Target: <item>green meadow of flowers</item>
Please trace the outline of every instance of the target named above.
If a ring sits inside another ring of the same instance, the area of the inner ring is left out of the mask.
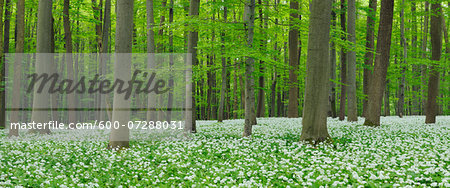
[[[424,124],[424,117],[415,116],[402,118],[394,117],[382,117],[382,127],[374,128],[362,126],[363,119],[355,123],[342,122],[334,119],[328,119],[328,128],[335,145],[323,144],[314,147],[299,142],[301,131],[301,119],[275,118],[258,118],[258,125],[254,126],[254,135],[250,138],[242,138],[244,120],[231,120],[220,123],[213,121],[199,121],[197,134],[193,135],[192,139],[163,139],[148,141],[132,141],[130,149],[120,152],[106,150],[107,141],[57,141],[58,136],[63,137],[68,135],[54,133],[51,139],[28,139],[33,135],[28,135],[12,141],[6,137],[6,130],[0,133],[0,187],[22,186],[27,187],[115,187],[120,185],[124,187],[195,187],[274,187],[289,187],[309,186],[340,187],[350,185],[354,187],[450,187],[450,117],[437,117],[437,124],[429,125]]]

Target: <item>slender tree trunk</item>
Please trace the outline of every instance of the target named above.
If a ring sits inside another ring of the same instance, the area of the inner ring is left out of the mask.
[[[133,12],[134,1],[124,0],[117,0],[117,15],[115,47],[116,51],[116,60],[114,64],[114,80],[120,79],[123,80],[131,80],[131,55],[126,53],[132,53]],[[125,100],[125,93],[114,93],[112,117],[112,122],[120,122],[120,125],[126,125],[130,119],[130,111],[129,111],[131,99]],[[114,149],[129,148],[129,130],[127,126],[123,127],[121,126],[117,129],[111,129],[110,138],[108,148]]]
[[[374,70],[370,79],[369,78],[370,83],[369,84],[370,86],[368,96],[368,110],[367,116],[365,120],[364,125],[373,126],[379,126],[380,124],[381,106],[383,94],[385,88],[386,82],[386,76],[388,68],[390,56],[391,37],[392,31],[394,0],[382,0],[381,3],[380,19],[380,23],[378,32],[377,53],[375,60],[374,66]]]
[[[24,18],[25,10],[25,0],[18,0],[17,3],[17,18],[16,16],[17,33],[16,48],[15,52],[16,56],[14,64],[14,78],[13,93],[19,94],[22,86],[21,80],[22,74],[22,61],[24,50],[25,28],[25,16]],[[12,111],[11,114],[10,120],[15,123],[19,122],[19,111]],[[12,97],[12,105],[14,108],[22,106],[20,104],[21,97]],[[11,126],[9,132],[9,136],[19,136],[18,129],[16,129]]]
[[[356,53],[354,48],[356,47],[356,9],[355,0],[348,0],[348,39],[352,46],[347,55],[348,55],[347,73],[348,85],[348,118],[347,120],[351,122],[357,121],[357,109],[356,86]]]
[[[147,68],[150,72],[154,69],[155,65],[155,56],[154,54],[156,49],[155,48],[155,36],[154,29],[155,25],[154,18],[154,1],[152,0],[147,0],[146,2],[147,16],[147,51],[148,55]],[[147,101],[147,105],[149,108],[152,107],[156,100],[156,97],[154,93],[149,93],[148,96]],[[152,110],[148,110],[146,114],[146,117],[147,121],[155,121],[156,119],[156,112]]]
[[[173,67],[174,63],[173,51],[173,29],[171,26],[173,22],[174,9],[173,8],[174,4],[173,0],[170,0],[169,17],[169,26],[170,24],[169,31],[169,54],[170,52],[169,59],[169,66],[172,67]],[[166,121],[171,123],[172,115],[170,108],[171,109],[173,105],[173,93],[174,83],[173,76],[170,72],[169,75],[168,87],[170,90],[169,89],[167,109],[169,109],[166,113]]]
[[[5,0],[4,5],[5,3],[5,7],[4,30],[4,37],[3,41],[4,45],[3,48],[4,48],[3,52],[5,53],[9,53],[9,46],[10,34],[11,12],[11,0]],[[17,35],[15,39],[17,40]],[[17,14],[16,18],[18,16]]]
[[[35,72],[39,75],[46,73],[51,69],[53,62],[52,58],[48,53],[52,52],[52,14],[52,0],[39,0],[37,28],[37,46],[36,51],[37,53],[35,66]],[[48,111],[40,110],[38,109],[48,108],[50,103],[50,94],[47,92],[49,88],[44,88],[43,92],[38,94],[37,89],[34,90],[33,105],[33,109],[32,114],[31,121],[37,123],[49,123],[49,116]],[[42,134],[50,134],[50,130],[47,126],[45,129],[35,130],[28,130],[31,132],[38,132]]]
[[[340,105],[339,120],[343,121],[345,118],[345,112],[346,96],[346,92],[347,76],[347,57],[346,50],[344,46],[342,46],[341,49],[340,62],[341,60],[341,68],[340,72],[341,82],[344,85],[341,85]],[[346,31],[346,20],[345,9],[346,5],[345,0],[341,0],[341,13],[340,17],[341,21],[341,29],[342,31]],[[346,40],[346,36],[344,34],[341,38],[342,42]]]
[[[246,82],[245,83],[245,123],[243,137],[251,136],[252,132],[252,126],[257,124],[256,120],[255,107],[254,83],[254,74],[253,76],[254,68],[254,59],[251,57],[247,57],[245,68],[245,78]],[[247,0],[246,5],[246,9],[244,17],[244,21],[248,35],[247,44],[249,48],[253,48],[254,27],[255,13],[255,0]]]
[[[415,1],[411,1],[411,6],[412,26],[412,35],[411,42],[412,50],[411,57],[416,58],[418,57],[417,50],[417,34],[418,36],[417,30],[417,26],[416,7],[416,3]],[[420,102],[420,98],[418,92],[419,94],[420,85],[416,84],[412,84],[412,106],[411,115],[419,115],[420,111],[420,106],[419,108]],[[413,65],[413,70],[414,78],[420,78],[420,69],[419,65]]]
[[[264,117],[265,115],[265,94],[264,89],[265,85],[264,78],[264,61],[260,60],[259,69],[260,75],[258,79],[258,88],[259,86],[258,93],[257,105],[256,116],[259,117]],[[262,34],[264,38],[259,42],[261,42],[260,47],[261,47],[261,51],[265,51],[266,49],[266,38],[265,40],[266,35],[267,25],[267,21],[263,21],[266,20],[267,15],[266,13],[263,18],[263,8],[262,0],[259,0],[258,2],[260,6],[259,12],[259,16],[261,33]]]
[[[431,8],[431,20],[430,24],[431,26],[430,31],[431,37],[432,51],[432,55],[431,59],[433,62],[430,68],[429,76],[428,89],[428,96],[426,108],[426,118],[425,123],[430,124],[436,122],[436,116],[438,112],[437,98],[439,91],[439,74],[440,74],[438,69],[439,65],[438,60],[439,62],[441,58],[442,48],[442,13],[441,6],[440,2],[436,3],[432,3]]]
[[[397,114],[401,119],[403,116],[404,111],[405,95],[405,81],[406,83],[405,75],[406,67],[407,61],[406,63],[407,55],[407,46],[405,34],[405,23],[404,12],[405,0],[403,0],[402,3],[402,9],[400,14],[401,20],[400,28],[401,32],[401,45],[403,48],[403,55],[401,63],[401,74],[402,74],[400,83],[399,88],[398,98],[397,107]]]
[[[299,35],[297,23],[298,14],[297,12],[299,9],[299,4],[297,0],[290,0],[290,7],[291,11],[290,16],[289,44],[289,92],[288,115],[289,118],[298,118],[298,94],[299,94],[297,74],[298,70],[298,37]]]
[[[194,99],[195,93],[195,84],[192,80],[192,84],[188,84],[186,87],[187,98],[186,99],[186,108],[192,108],[186,111],[185,127],[185,131],[194,133],[197,132],[196,127],[196,112],[195,97]],[[188,53],[191,53],[190,60],[192,66],[196,66],[198,63],[197,54],[198,32],[198,28],[194,28],[189,32],[188,41]],[[199,13],[200,0],[190,0],[189,15],[192,19],[198,17]],[[187,76],[190,81],[189,76],[193,77],[188,72]]]
[[[314,144],[320,142],[327,141],[330,137],[327,128],[327,109],[328,87],[324,87],[329,85],[329,73],[330,67],[329,51],[330,29],[331,20],[330,15],[332,3],[332,0],[312,0],[310,9],[311,11],[308,44],[307,68],[305,90],[305,97],[302,122],[303,128],[300,140],[308,141]]]
[[[1,20],[3,20],[3,12],[4,0],[0,0],[0,68],[1,68],[0,73],[0,129],[4,129],[6,126],[6,108],[5,110],[6,102],[6,89],[3,83],[4,83],[5,80],[6,66],[3,55],[3,48],[5,48],[1,45],[4,45],[2,36],[3,34],[3,23]]]
[[[425,1],[425,10],[424,23],[423,30],[422,35],[423,33],[422,40],[422,44],[421,48],[422,54],[421,58],[424,59],[428,58],[427,57],[427,44],[428,40],[429,22],[429,2],[427,1]],[[426,83],[427,71],[427,67],[426,65],[422,65],[421,68],[421,74],[422,82],[422,86],[424,86],[428,83]],[[423,97],[421,103],[422,103],[421,108],[422,106],[422,114],[426,114],[426,109],[425,107],[426,103],[425,96],[426,90],[425,92],[425,87],[422,87],[422,91],[421,92]]]
[[[368,69],[368,68],[373,66],[374,52],[373,54],[374,48],[374,44],[375,44],[374,40],[375,22],[376,15],[377,9],[377,0],[370,0],[369,3],[369,7],[367,19],[366,40],[366,50],[367,50],[364,57],[364,64],[365,66],[363,76],[363,92],[365,96],[364,95],[363,104],[363,116],[366,117],[367,115],[367,98],[369,87],[369,80],[371,73],[370,69]]]
[[[100,52],[100,72],[101,75],[106,75],[107,71],[106,72],[108,62],[110,61],[110,56],[108,53],[109,41],[111,22],[111,0],[106,0],[105,3],[103,24],[101,45]],[[100,94],[99,102],[100,102],[99,121],[105,121],[106,119],[106,111],[107,113],[106,106],[106,102],[108,99],[108,95],[106,94]],[[107,119],[110,120],[112,119]]]
[[[70,0],[64,0],[63,15],[64,24],[65,42],[66,53],[67,73],[67,78],[70,80],[74,80],[73,70],[72,49],[72,39],[70,23],[69,16]],[[71,109],[75,108],[75,95],[72,93],[68,94],[67,95],[67,105],[69,109]],[[75,110],[69,110],[68,113],[68,122],[71,123],[76,123],[76,117]]]
[[[330,61],[331,65],[330,78],[331,78],[330,85],[329,104],[330,105],[329,114],[332,118],[336,118],[337,117],[336,106],[336,85],[334,81],[336,78],[336,45],[334,41],[332,40],[330,44]],[[336,11],[334,7],[332,9],[331,16],[332,20],[331,22],[332,26],[330,27],[335,28],[336,28],[337,18]],[[335,0],[333,0],[334,4]]]
[[[222,122],[224,118],[224,110],[225,100],[225,96],[227,89],[227,65],[226,57],[224,57],[225,45],[224,46],[225,40],[225,31],[222,31],[222,49],[223,50],[222,55],[223,56],[222,59],[222,86],[220,98],[220,102],[218,110],[218,122]],[[225,24],[227,21],[227,8],[228,7],[224,6],[224,13],[223,17]]]

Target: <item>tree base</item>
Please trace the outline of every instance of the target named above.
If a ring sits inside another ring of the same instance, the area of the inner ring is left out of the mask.
[[[300,140],[310,145],[315,146],[316,146],[321,143],[332,145],[334,146],[334,142],[332,138],[329,136],[325,136],[327,137],[310,138],[312,137],[308,138],[300,138]]]
[[[363,125],[371,127],[378,127],[381,125],[371,122],[371,121],[366,119]]]

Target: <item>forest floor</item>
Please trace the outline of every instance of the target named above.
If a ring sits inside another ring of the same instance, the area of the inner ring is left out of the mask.
[[[197,134],[190,140],[177,140],[173,139],[146,141],[132,141],[130,149],[120,152],[106,150],[107,141],[65,141],[45,140],[39,141],[22,138],[13,141],[6,139],[6,131],[0,134],[0,186],[21,185],[27,187],[60,186],[64,185],[70,187],[77,186],[98,187],[123,185],[124,187],[137,186],[190,186],[194,185],[224,186],[265,187],[327,185],[331,186],[362,185],[366,187],[397,186],[413,186],[450,187],[450,116],[441,116],[437,118],[437,124],[425,125],[423,116],[412,116],[403,118],[393,117],[381,117],[382,127],[374,128],[362,126],[363,118],[354,124],[334,119],[328,119],[328,129],[335,146],[327,145],[309,146],[299,142],[301,131],[301,119],[275,118],[258,118],[258,125],[254,126],[252,138],[242,138],[243,120],[228,120],[223,123],[212,121],[199,121]]]

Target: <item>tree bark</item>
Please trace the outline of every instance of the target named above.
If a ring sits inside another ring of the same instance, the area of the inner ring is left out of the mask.
[[[1,20],[3,20],[3,12],[4,0],[0,0],[0,68],[1,68],[0,73],[0,129],[4,129],[6,126],[6,111],[5,107],[6,103],[6,89],[4,85],[6,69],[6,64],[3,57],[3,47],[3,38],[1,37],[3,34],[3,23]]]
[[[298,70],[298,35],[299,37],[298,27],[296,22],[298,17],[299,4],[297,0],[290,0],[290,7],[291,11],[290,16],[289,44],[289,91],[288,114],[288,118],[298,118],[298,94],[299,94],[297,74]]]
[[[441,6],[440,2],[436,3],[432,3],[431,8],[431,20],[430,24],[431,26],[430,30],[432,49],[432,55],[431,60],[433,61],[430,70],[429,74],[428,91],[428,96],[426,108],[426,119],[424,123],[431,124],[436,122],[436,116],[438,112],[437,98],[439,91],[439,71],[438,69],[442,51],[442,13]]]
[[[427,57],[427,44],[428,40],[429,22],[429,2],[427,1],[425,1],[425,9],[424,24],[422,34],[423,34],[422,39],[422,44],[421,49],[422,53],[421,57],[422,59],[426,59]],[[427,67],[426,65],[422,65],[421,68],[421,77],[422,85],[424,86],[428,83],[426,83],[427,71]],[[422,91],[421,92],[423,97],[421,103],[422,103],[421,108],[422,106],[422,114],[426,114],[426,110],[425,105],[426,105],[425,94],[426,92],[424,87],[422,87]]]
[[[381,3],[380,19],[380,23],[378,31],[377,54],[375,60],[374,66],[374,70],[370,79],[369,78],[370,83],[369,84],[370,86],[368,96],[368,110],[367,116],[365,120],[364,125],[373,126],[380,126],[380,119],[382,98],[386,83],[386,76],[388,68],[390,56],[391,37],[392,31],[394,0],[382,0]]]
[[[305,97],[302,122],[303,127],[300,139],[315,144],[319,142],[327,141],[330,137],[327,128],[327,109],[328,87],[329,81],[330,60],[329,55],[330,25],[331,24],[330,13],[331,12],[332,0],[311,0],[311,10],[308,43],[307,67],[305,89]]]
[[[411,1],[411,5],[412,27],[412,33],[411,44],[412,48],[411,53],[411,57],[416,58],[418,57],[417,44],[417,35],[418,35],[417,31],[416,2],[417,1]],[[419,115],[420,111],[420,99],[419,95],[420,85],[416,84],[412,84],[412,106],[411,115]],[[418,65],[413,65],[413,70],[414,78],[420,78],[420,66]]]
[[[264,61],[260,60],[259,65],[259,72],[260,76],[258,78],[258,88],[259,86],[258,93],[256,116],[259,117],[264,117],[265,115],[265,94],[264,87],[265,89],[264,70]],[[268,35],[266,33],[267,27],[267,14],[264,14],[264,18],[263,15],[263,9],[264,5],[262,4],[262,0],[259,0],[258,2],[260,6],[259,12],[260,28],[263,39],[260,40],[261,44],[260,43],[261,51],[263,53],[266,49],[266,38],[264,38]]]
[[[348,121],[353,122],[357,121],[358,117],[357,116],[357,109],[356,86],[356,52],[354,48],[356,47],[356,9],[355,0],[348,0],[348,39],[352,46],[348,53],[348,62],[347,66],[348,82],[348,101],[347,99],[348,105]]]
[[[405,23],[404,12],[405,0],[403,0],[402,3],[402,9],[400,14],[401,20],[400,26],[401,34],[401,45],[403,48],[403,55],[401,63],[401,79],[399,87],[398,99],[397,106],[397,114],[401,119],[403,116],[404,111],[405,95],[405,84],[406,80],[405,76],[407,60],[406,62],[407,56],[407,46],[405,34]]]
[[[363,116],[366,117],[367,115],[367,98],[369,87],[369,80],[371,73],[370,69],[368,68],[373,66],[374,52],[373,54],[374,48],[374,44],[375,44],[374,40],[375,22],[376,15],[377,9],[377,0],[370,0],[369,3],[369,7],[367,19],[366,40],[366,50],[367,50],[364,57],[364,64],[365,66],[363,74],[363,92],[365,96],[364,95],[363,104]]]
[[[105,2],[103,23],[102,36],[100,52],[100,72],[101,75],[106,75],[107,71],[106,72],[108,62],[110,61],[110,56],[108,53],[110,32],[111,22],[111,0],[106,0]],[[108,99],[108,95],[106,94],[100,94],[100,106],[99,117],[98,121],[105,121],[107,118],[106,102]],[[108,120],[112,120],[110,119],[108,118]]]
[[[341,49],[340,62],[341,60],[341,68],[340,72],[341,82],[344,85],[341,85],[340,105],[339,120],[342,121],[345,119],[345,110],[346,98],[346,94],[347,70],[347,57],[346,50],[344,46],[342,46]],[[346,23],[345,6],[346,8],[345,0],[341,0],[341,13],[340,17],[341,21],[341,29],[342,31],[346,31]],[[346,36],[344,34],[341,38],[342,42],[346,40]]]
[[[72,39],[70,23],[69,16],[70,0],[64,0],[63,14],[64,30],[65,35],[66,59],[65,58],[67,65],[67,78],[70,80],[74,80],[73,64],[72,53]],[[75,95],[72,93],[68,94],[67,95],[67,107],[70,109],[75,108]],[[71,123],[76,123],[76,117],[75,110],[69,110],[68,113],[68,122]]]
[[[155,35],[154,29],[155,25],[154,18],[154,1],[152,0],[147,0],[146,2],[147,16],[147,54],[148,52],[147,68],[150,72],[151,71],[153,70],[155,66]],[[148,110],[146,114],[146,117],[147,121],[155,121],[156,119],[156,112],[152,110]],[[147,99],[147,107],[151,107],[156,100],[156,97],[154,93],[149,93]]]
[[[224,116],[225,96],[227,89],[227,65],[226,57],[224,57],[225,54],[223,53],[225,50],[225,31],[222,31],[221,37],[222,37],[222,59],[222,87],[220,97],[220,103],[218,109],[218,122],[223,122]],[[228,7],[224,6],[224,13],[223,17],[225,24],[227,21],[227,8]]]
[[[254,84],[254,79],[253,75],[254,69],[254,61],[253,57],[247,57],[246,61],[245,70],[245,81],[246,79],[245,86],[245,123],[243,137],[251,136],[252,132],[252,126],[257,124],[256,120],[255,107]],[[254,27],[255,13],[255,0],[248,0],[245,5],[246,5],[246,9],[244,17],[244,21],[246,29],[248,33],[247,45],[250,49],[253,48]]]
[[[25,10],[25,0],[17,0],[17,12],[16,23],[17,29],[15,57],[14,66],[14,77],[13,75],[14,82],[13,89],[13,93],[18,94],[20,93],[22,82],[21,84],[22,70],[22,60],[24,51],[25,29],[25,16],[24,18]],[[19,122],[19,111],[11,111],[10,121],[17,123]],[[12,97],[12,106],[15,108],[21,106],[21,97]],[[11,126],[9,132],[9,136],[19,136],[18,132],[19,130]]]
[[[192,108],[186,111],[186,117],[185,121],[186,123],[185,127],[185,131],[194,133],[197,132],[196,127],[196,112],[195,97],[194,99],[195,93],[195,84],[192,79],[192,84],[188,84],[186,88],[187,97],[186,100],[186,108]],[[193,67],[198,64],[197,54],[198,32],[198,28],[194,28],[189,32],[188,41],[188,53],[190,53],[190,61]],[[189,15],[192,18],[198,18],[199,12],[200,0],[190,0]],[[189,74],[186,76],[189,77]]]
[[[389,80],[387,80],[386,83],[386,88],[384,94],[384,116],[390,116],[390,104],[389,99],[390,95],[389,86]]]
[[[39,76],[44,73],[48,73],[48,69],[50,71],[53,64],[53,60],[48,53],[52,53],[52,27],[53,23],[52,18],[52,0],[39,0],[37,28],[37,41],[35,71]],[[37,123],[49,123],[49,116],[48,111],[38,110],[44,108],[49,108],[50,100],[50,94],[47,92],[49,88],[44,88],[43,93],[38,93],[36,88],[34,91],[33,104],[33,109],[32,114],[31,121]],[[38,132],[42,134],[50,134],[50,129],[46,128],[38,130],[29,130],[29,132]]]
[[[331,77],[330,86],[329,103],[330,105],[329,114],[332,118],[336,118],[337,117],[336,106],[336,85],[334,81],[335,79],[336,81],[336,45],[334,41],[332,40],[330,44],[330,60],[331,66],[330,79]],[[331,25],[332,23],[332,28],[336,28],[337,19],[336,10],[335,11],[333,7],[332,9],[331,16],[332,16],[332,20]],[[334,4],[335,0],[333,0]]]
[[[114,80],[120,79],[123,80],[131,80],[131,57],[130,53],[132,52],[133,16],[133,11],[134,1],[124,0],[117,0],[117,15],[115,47],[116,51],[116,60],[114,64]],[[124,99],[125,93],[114,93],[112,117],[112,122],[120,122],[120,125],[126,125],[130,119],[130,111],[129,111],[131,99]],[[129,130],[127,126],[121,126],[117,129],[111,128],[110,139],[108,147],[112,149],[120,149],[129,147]]]

